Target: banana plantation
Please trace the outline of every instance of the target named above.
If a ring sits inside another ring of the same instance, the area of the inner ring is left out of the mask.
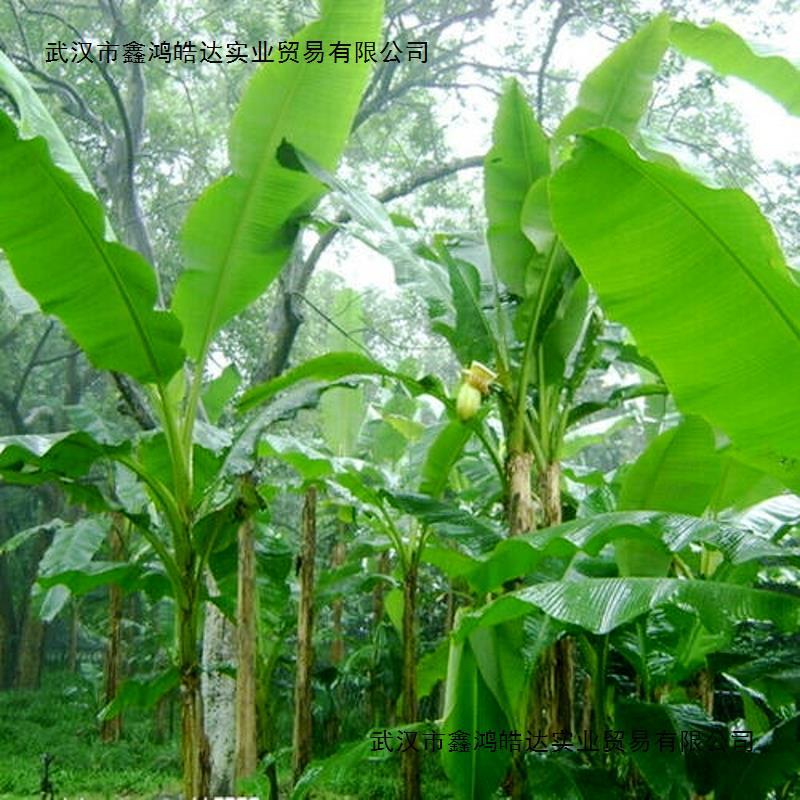
[[[674,3],[627,0],[322,0],[312,3],[200,0],[7,0],[0,9],[0,798],[276,798],[787,800],[800,797],[800,135],[799,7],[794,0]]]

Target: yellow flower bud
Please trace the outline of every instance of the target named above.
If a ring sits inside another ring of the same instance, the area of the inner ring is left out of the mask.
[[[456,403],[456,408],[457,414],[460,420],[465,421],[473,417],[477,412],[480,407],[482,398],[481,392],[465,380],[461,385],[458,392]]]
[[[488,395],[490,385],[497,376],[494,372],[480,362],[473,361],[468,369],[462,370],[463,379],[457,395],[456,406],[457,415],[463,422],[474,416],[480,407],[482,396]]]

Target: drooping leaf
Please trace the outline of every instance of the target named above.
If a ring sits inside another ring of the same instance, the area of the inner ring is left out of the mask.
[[[622,482],[619,503],[619,510],[649,509],[674,512],[698,516],[703,513],[719,480],[720,460],[716,452],[713,431],[702,418],[689,417],[678,426],[667,431],[654,440],[626,473]]]
[[[288,140],[310,154],[325,167],[333,170],[345,145],[369,70],[368,63],[337,63],[327,57],[320,63],[298,62],[264,64],[252,77],[232,122],[228,146],[233,173],[207,189],[190,212],[181,235],[186,267],[176,286],[173,308],[184,326],[184,345],[191,358],[200,360],[218,329],[266,289],[287,260],[298,229],[298,215],[307,214],[323,189],[310,175],[284,168],[275,157],[282,140]],[[377,40],[382,16],[381,0],[348,0],[322,4],[322,16],[292,38],[301,44],[310,40],[322,41],[325,48],[336,41]]]
[[[114,699],[99,712],[98,719],[102,721],[114,718],[127,708],[150,708],[165,694],[178,686],[180,677],[177,668],[171,667],[164,672],[147,679],[128,679],[123,683]]]
[[[792,114],[800,116],[800,70],[785,58],[775,55],[760,55],[738,35],[724,24],[718,22],[702,27],[686,22],[673,22],[670,32],[670,42],[687,56],[703,61],[721,75],[737,77],[751,84],[773,98]]]
[[[441,496],[449,481],[451,470],[460,457],[467,443],[474,433],[471,427],[457,420],[453,420],[445,425],[430,446],[422,469],[420,490],[434,497]]]
[[[294,146],[293,142],[285,142],[279,150],[279,160],[288,168],[303,171],[316,178],[331,190],[333,198],[343,205],[354,222],[347,225],[345,229],[362,242],[391,261],[397,284],[412,289],[425,300],[430,318],[437,318],[445,314],[450,298],[446,271],[435,255],[424,245],[412,226],[404,224],[388,211],[381,202],[359,186],[330,172],[307,152]]]
[[[569,367],[574,357],[575,351],[590,320],[589,311],[589,291],[587,282],[580,277],[566,289],[553,319],[544,334],[542,343],[544,355],[544,365],[546,380],[551,384],[564,384],[569,374]]]
[[[360,353],[344,352],[330,353],[310,360],[285,372],[278,377],[252,388],[243,395],[238,404],[239,410],[243,412],[251,409],[300,382],[309,381],[334,381],[353,376],[381,376],[395,378],[416,393],[429,391],[429,386],[408,376],[391,370]]]
[[[520,223],[522,231],[540,253],[547,253],[554,242],[555,234],[552,225],[549,208],[548,182],[549,174],[538,179],[532,184],[525,197],[520,217]]]
[[[487,237],[496,276],[516,294],[524,296],[537,287],[536,274],[541,270],[543,258],[522,231],[520,219],[527,194],[533,183],[549,173],[549,153],[547,139],[537,122],[520,86],[516,81],[509,81],[501,98],[493,130],[493,144],[484,161],[484,195],[488,224]]]
[[[778,495],[782,492],[782,484],[771,475],[743,461],[731,447],[719,453],[720,463],[720,478],[709,502],[709,508],[717,512],[726,509],[740,510],[753,506],[766,499]]]
[[[68,525],[65,521],[58,518],[54,518],[45,523],[39,524],[25,529],[14,534],[0,544],[0,556],[12,552],[27,543],[28,541],[42,533],[51,532]]]
[[[47,141],[49,151],[55,165],[69,174],[81,189],[92,194],[95,193],[90,181],[69,143],[30,83],[3,51],[0,51],[0,88],[12,98],[19,116],[18,127],[21,138],[30,139],[39,136]]]
[[[560,145],[568,136],[599,127],[612,128],[632,138],[636,133],[651,96],[653,80],[658,72],[667,45],[670,28],[669,18],[662,14],[643,27],[631,38],[620,45],[596,68],[590,73],[581,85],[576,108],[566,115],[553,136],[554,145]]]
[[[753,745],[752,752],[738,752],[728,754],[728,758],[719,766],[717,780],[714,787],[714,796],[720,800],[744,800],[750,798],[761,800],[769,796],[769,792],[782,786],[795,777],[800,766],[800,749],[797,744],[800,739],[800,715],[795,715],[779,724],[765,734]]]
[[[455,313],[455,324],[448,338],[461,364],[467,366],[474,360],[487,364],[491,363],[494,352],[493,344],[495,336],[490,323],[483,309],[481,295],[481,276],[477,268],[466,261],[453,257],[445,245],[441,242],[438,251],[447,268]],[[436,323],[433,329],[437,330]]]
[[[487,800],[492,797],[506,769],[509,757],[508,751],[491,752],[488,748],[475,748],[478,733],[507,730],[511,726],[495,696],[482,676],[470,640],[460,642],[451,642],[447,673],[442,731],[450,735],[451,748],[454,732],[462,735],[466,746],[464,751],[443,748],[441,755],[442,765],[458,800]]]
[[[422,494],[384,492],[384,496],[391,505],[404,513],[413,515],[423,523],[432,527],[443,537],[459,543],[468,551],[477,553],[488,551],[501,540],[501,532],[495,527],[487,522],[481,520],[452,502],[444,502]]]
[[[39,482],[52,478],[76,479],[85,476],[96,461],[105,457],[112,458],[125,454],[130,448],[130,444],[104,445],[85,432],[65,432],[54,434],[34,434],[0,437],[0,477],[11,483]]]
[[[53,587],[65,587],[72,594],[78,596],[88,593],[99,587],[111,584],[119,586],[127,591],[139,585],[140,580],[144,574],[139,565],[119,562],[93,560],[78,568],[69,569],[46,576],[40,576],[37,581],[39,585],[46,589]],[[149,573],[149,578],[154,573]]]
[[[263,456],[273,456],[279,458],[294,468],[304,481],[311,482],[319,480],[331,474],[334,468],[331,459],[323,453],[308,446],[292,437],[286,437],[274,435],[266,435],[261,440],[258,446],[258,455]]]
[[[320,406],[323,433],[327,445],[335,456],[354,456],[359,432],[364,421],[366,410],[363,386],[351,388],[333,388],[323,396]],[[327,339],[327,350],[339,352],[356,352],[363,337],[364,321],[360,295],[354,289],[344,288],[334,296],[331,309],[328,313],[338,328],[329,328]]]
[[[98,517],[88,517],[70,525],[66,525],[57,530],[52,542],[44,554],[39,565],[39,577],[49,577],[73,571],[79,572],[89,564],[107,535],[107,525]],[[40,612],[41,619],[49,622],[58,614],[69,596],[69,592],[64,590],[61,586],[50,587],[42,601]]]
[[[641,160],[618,133],[606,130],[589,132],[573,158],[550,181],[554,224],[611,317],[623,322],[635,336],[642,351],[654,360],[683,412],[700,414],[728,434],[739,449],[764,463],[788,483],[800,479],[800,430],[796,425],[800,376],[800,290],[790,277],[773,232],[750,198],[738,191],[709,189],[679,170]]]
[[[392,588],[384,597],[384,606],[386,613],[396,630],[398,635],[402,638],[403,634],[404,599],[403,590],[400,588]]]
[[[241,383],[241,377],[234,365],[228,365],[204,390],[202,399],[204,408],[210,421],[215,424],[218,422],[226,405],[231,399]]]
[[[781,547],[744,529],[697,517],[659,512],[626,511],[597,514],[587,518],[572,521],[537,532],[502,540],[490,555],[476,561],[466,577],[478,592],[488,592],[496,589],[506,582],[532,573],[545,558],[570,559],[579,551],[595,557],[608,542],[637,541],[657,545],[667,553],[680,552],[694,543],[703,543],[719,550],[732,565],[769,557],[782,558],[789,562],[798,556],[797,551]]]
[[[620,702],[615,709],[619,727],[626,732],[626,740],[634,730],[640,733],[640,742],[645,738],[650,746],[631,747],[631,756],[648,785],[657,797],[677,800],[688,797],[695,786],[695,780],[702,783],[709,779],[702,774],[708,771],[708,763],[728,748],[728,731],[724,724],[710,720],[698,706],[631,702]],[[710,751],[712,743],[718,748],[717,752]],[[691,751],[692,741],[696,749]]]
[[[97,368],[125,372],[143,383],[166,383],[183,362],[179,323],[171,313],[153,309],[157,296],[156,274],[139,254],[104,238],[104,215],[96,199],[78,187],[67,174],[53,164],[45,143],[41,138],[25,141],[18,138],[15,127],[4,114],[0,116],[0,247],[5,251],[20,285],[36,299],[43,311],[58,317]]]
[[[716,452],[713,431],[701,417],[689,417],[678,426],[658,436],[647,448],[623,478],[618,506],[620,510],[647,509],[670,511],[698,516],[704,512],[719,478],[720,460]],[[666,576],[671,560],[671,553],[657,540],[623,539],[614,545],[621,576]]]
[[[605,634],[661,606],[669,604],[685,604],[693,607],[709,630],[720,630],[742,620],[754,619],[772,622],[787,631],[800,624],[800,599],[786,594],[711,581],[668,578],[628,578],[588,578],[541,583],[501,596],[481,609],[464,616],[457,638],[465,636],[479,626],[495,625],[524,615],[536,609],[561,622],[580,627],[594,634]]]

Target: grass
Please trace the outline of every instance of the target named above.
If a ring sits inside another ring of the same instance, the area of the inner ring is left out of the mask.
[[[38,797],[42,772],[42,755],[47,752],[56,757],[51,766],[51,778],[57,798],[150,798],[159,794],[175,794],[179,789],[180,768],[176,742],[155,742],[151,711],[133,710],[125,713],[122,737],[118,743],[105,744],[100,739],[100,726],[96,718],[100,705],[95,693],[95,683],[72,673],[50,673],[44,676],[42,688],[34,691],[0,691],[0,799]]]
[[[50,774],[57,800],[109,800],[113,799],[141,800],[180,793],[180,767],[177,735],[170,741],[156,742],[151,710],[132,709],[125,712],[122,738],[117,743],[102,743],[97,713],[102,704],[97,696],[98,676],[84,677],[66,672],[46,672],[40,689],[32,691],[9,690],[0,692],[0,800],[21,800],[39,796],[43,753],[55,755]],[[401,795],[398,759],[385,762],[364,762],[360,768],[344,770],[313,789],[316,800],[393,800]],[[422,778],[426,799],[452,798],[437,758],[422,757]],[[281,797],[287,797],[290,790],[290,752],[286,750],[277,758]],[[238,795],[268,797],[267,782],[261,775],[240,783]]]

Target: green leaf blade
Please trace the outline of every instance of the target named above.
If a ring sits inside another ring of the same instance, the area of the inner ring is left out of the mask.
[[[493,131],[493,145],[484,162],[485,203],[488,222],[487,238],[492,258],[492,265],[498,277],[516,294],[524,297],[531,282],[530,269],[532,262],[541,261],[541,256],[522,231],[520,219],[528,191],[534,182],[548,174],[550,168],[548,143],[545,135],[534,118],[532,111],[518,83],[511,80],[502,96]]]
[[[662,14],[638,31],[633,37],[616,48],[599,66],[588,75],[581,86],[576,108],[566,115],[553,136],[553,141],[556,146],[571,135],[597,127],[613,128],[630,137],[634,136],[650,99],[653,81],[658,71],[667,46],[670,27],[669,18]]]
[[[796,425],[800,379],[800,289],[792,282],[772,230],[750,198],[738,191],[710,189],[678,170],[641,160],[620,135],[607,129],[589,133],[573,158],[551,179],[551,200],[556,228],[610,315],[630,328],[643,352],[655,361],[683,413],[698,413],[728,434],[740,448],[768,462],[790,481],[800,459],[800,431]]]
[[[721,75],[737,77],[749,83],[774,99],[793,115],[800,116],[800,70],[785,58],[776,55],[764,56],[757,54],[741,37],[722,23],[715,22],[705,28],[690,23],[672,23],[670,34],[671,43],[687,56],[703,61]]]
[[[321,63],[299,63],[265,64],[251,79],[232,123],[229,148],[233,173],[208,189],[190,211],[181,238],[187,266],[176,287],[172,307],[184,326],[184,344],[190,357],[200,361],[217,331],[265,290],[286,262],[296,237],[300,217],[308,213],[324,189],[311,175],[283,167],[275,157],[282,140],[293,142],[329,170],[334,168],[347,139],[367,76],[367,63],[335,63],[329,58]],[[324,4],[322,18],[303,29],[293,40],[320,40],[324,42],[377,39],[382,15],[381,0],[351,0]]]
[[[157,283],[153,270],[138,253],[104,239],[104,216],[95,198],[79,188],[67,174],[53,164],[43,139],[18,140],[14,126],[4,115],[0,121],[0,210],[0,241],[21,286],[38,300],[42,310],[59,318],[97,368],[125,372],[143,383],[165,383],[180,367],[184,358],[180,346],[180,325],[171,313],[154,309],[157,297]]]

